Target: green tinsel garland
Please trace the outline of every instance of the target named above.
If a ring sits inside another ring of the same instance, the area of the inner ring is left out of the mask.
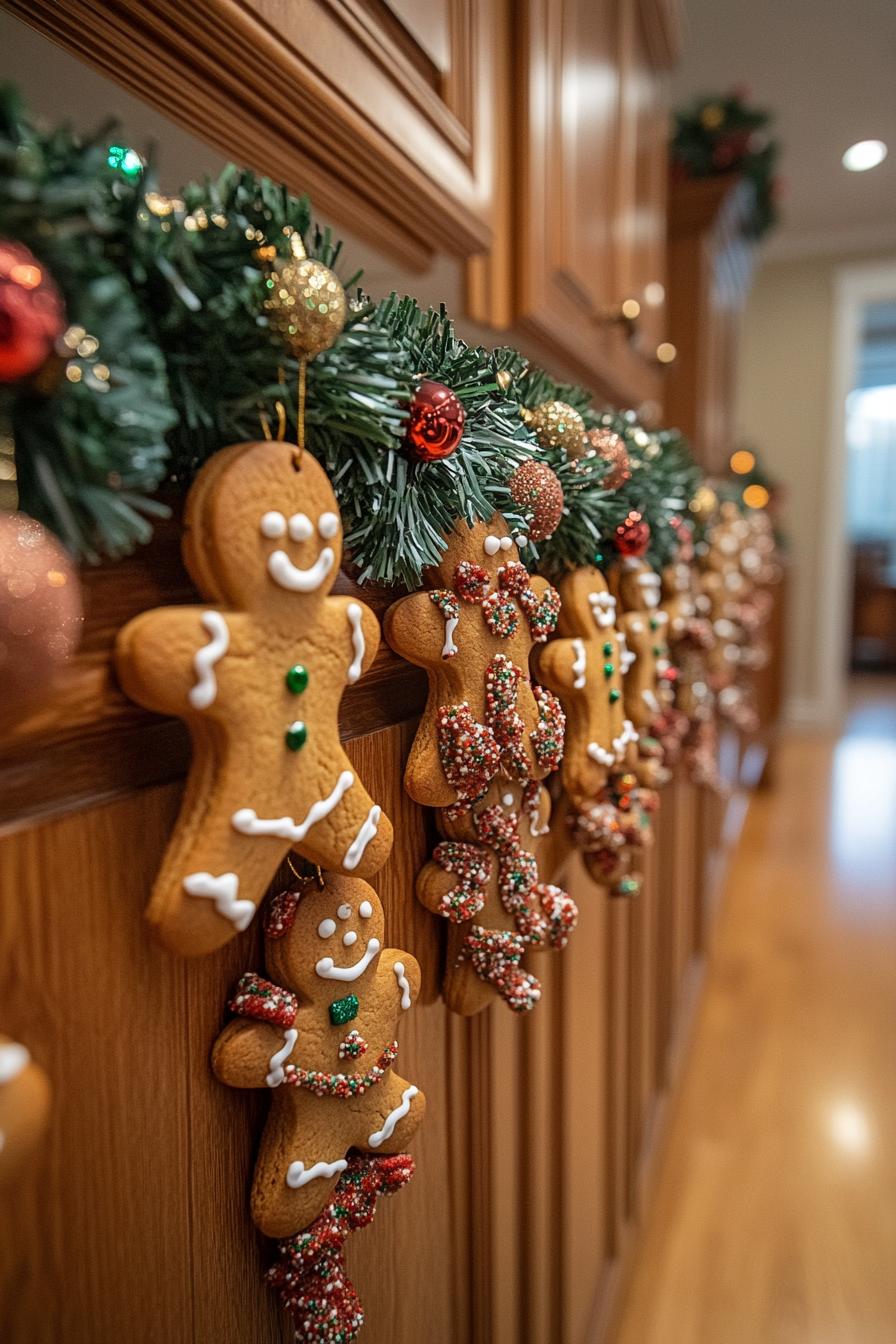
[[[10,203],[0,211],[0,232],[25,242],[48,265],[66,296],[69,316],[95,334],[112,375],[105,389],[90,373],[41,400],[28,392],[6,397],[15,440],[23,508],[46,521],[82,556],[119,555],[150,534],[144,514],[164,511],[150,496],[164,478],[185,488],[205,459],[228,443],[260,438],[282,404],[294,433],[296,366],[268,331],[263,305],[266,271],[257,249],[272,245],[285,254],[291,232],[301,233],[308,253],[339,272],[341,245],[312,225],[308,202],[247,171],[228,166],[217,180],[190,184],[175,198],[153,191],[150,173],[126,181],[107,164],[107,127],[82,144],[67,130],[45,135],[27,123],[9,92],[0,97],[0,194]],[[307,443],[331,475],[342,512],[348,552],[362,579],[414,587],[443,549],[442,535],[459,517],[473,521],[501,511],[514,532],[528,529],[509,492],[508,481],[516,465],[533,456],[551,465],[562,483],[566,505],[561,525],[547,544],[526,547],[525,563],[553,572],[611,556],[611,533],[633,508],[652,524],[651,559],[663,564],[674,551],[673,515],[683,511],[700,478],[679,435],[644,431],[630,412],[621,415],[592,409],[587,391],[556,382],[508,348],[489,351],[460,341],[445,311],[422,311],[412,299],[392,296],[375,305],[357,290],[342,335],[308,367]],[[608,424],[627,442],[632,479],[616,492],[603,489],[599,459],[568,460],[560,450],[543,450],[521,417],[521,410],[555,398],[575,406],[589,427]],[[421,375],[450,386],[467,412],[464,433],[456,453],[435,463],[409,457],[403,442],[408,404]],[[342,274],[348,292],[359,278]]]

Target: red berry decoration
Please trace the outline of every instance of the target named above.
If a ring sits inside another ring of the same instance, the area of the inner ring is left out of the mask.
[[[627,516],[623,523],[617,526],[614,537],[616,547],[620,554],[627,556],[642,557],[647,550],[650,540],[650,527],[639,512],[632,510]]]
[[[465,411],[456,394],[444,385],[425,378],[419,385],[410,404],[405,441],[415,457],[426,462],[440,460],[449,456],[457,449],[463,434]]]
[[[564,497],[562,487],[555,473],[544,463],[528,458],[517,467],[509,481],[510,494],[521,512],[529,519],[528,538],[535,542],[544,540],[551,536],[561,520],[564,503]]]
[[[603,488],[610,490],[617,490],[630,479],[632,473],[627,449],[622,437],[607,427],[597,427],[585,433],[587,455],[593,453],[605,463],[607,469],[600,483]]]
[[[61,297],[47,270],[25,246],[0,238],[0,383],[11,383],[31,376],[43,366],[65,328],[65,313]]]

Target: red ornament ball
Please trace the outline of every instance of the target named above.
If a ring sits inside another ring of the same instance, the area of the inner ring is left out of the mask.
[[[528,538],[535,542],[545,540],[553,534],[561,520],[564,503],[564,497],[562,487],[555,473],[546,464],[529,458],[518,466],[510,478],[509,487],[512,499],[529,520]]]
[[[0,514],[0,716],[7,723],[31,709],[49,692],[55,673],[75,649],[80,635],[82,615],[80,584],[74,566],[61,544],[36,521],[23,514]]]
[[[462,437],[465,420],[465,410],[455,393],[444,385],[425,378],[419,385],[410,404],[405,441],[414,456],[422,461],[429,462],[443,459],[455,452]]]
[[[600,483],[603,488],[616,491],[632,477],[629,455],[622,437],[607,427],[599,427],[588,431],[585,435],[587,451],[595,453],[606,465],[607,469]]]
[[[642,557],[645,553],[650,543],[650,527],[639,512],[632,510],[627,516],[623,523],[617,526],[614,536],[615,545],[619,553],[625,556]]]
[[[18,243],[0,238],[0,383],[11,383],[31,376],[44,365],[65,328],[65,315],[63,303],[55,284],[46,269],[27,248]]]

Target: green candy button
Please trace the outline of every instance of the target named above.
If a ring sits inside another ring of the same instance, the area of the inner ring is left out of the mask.
[[[285,735],[285,741],[288,748],[293,751],[297,751],[301,749],[305,743],[307,738],[307,728],[304,722],[300,721],[295,721],[289,728]]]
[[[617,688],[612,688],[609,693],[609,699],[610,703],[616,703],[620,697],[620,692]]]
[[[612,642],[606,642],[603,647],[603,653],[605,657],[610,657],[613,653],[613,646]]]
[[[605,677],[608,678],[613,674],[614,668],[614,664],[611,662],[605,662],[603,669]]]
[[[308,672],[306,667],[299,662],[290,668],[287,672],[285,678],[287,689],[294,694],[299,694],[305,691],[308,684]]]
[[[352,994],[331,1003],[329,1007],[330,1020],[333,1025],[340,1026],[352,1021],[357,1015],[359,1010],[359,1000],[356,995]]]

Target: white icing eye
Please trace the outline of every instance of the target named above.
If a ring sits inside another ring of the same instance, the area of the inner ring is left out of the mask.
[[[314,528],[309,518],[304,513],[296,513],[291,516],[288,523],[288,527],[290,538],[296,542],[300,542],[308,540],[313,534]]]
[[[320,517],[318,521],[318,530],[321,537],[326,540],[332,539],[337,534],[339,527],[339,520],[337,515],[332,512],[324,512]]]
[[[287,527],[286,520],[283,514],[277,511],[271,511],[264,514],[260,521],[260,532],[264,537],[272,539],[282,537],[286,532]]]
[[[357,940],[357,934],[353,931],[348,931],[343,935],[342,942],[347,947],[351,947]]]
[[[337,910],[337,915],[339,919],[344,920],[349,919],[352,913],[352,909],[350,905],[346,903],[342,903]]]
[[[510,549],[513,544],[511,537],[502,537],[499,543],[501,551],[506,551]]]
[[[501,546],[501,542],[498,537],[491,535],[487,535],[483,542],[483,549],[487,555],[492,556],[498,552]]]
[[[371,902],[367,900],[363,900],[359,908],[359,913],[361,917],[366,919],[371,917],[373,913],[373,908]]]
[[[332,936],[336,929],[336,924],[334,920],[327,918],[322,920],[318,927],[318,934],[322,939],[326,939]]]

